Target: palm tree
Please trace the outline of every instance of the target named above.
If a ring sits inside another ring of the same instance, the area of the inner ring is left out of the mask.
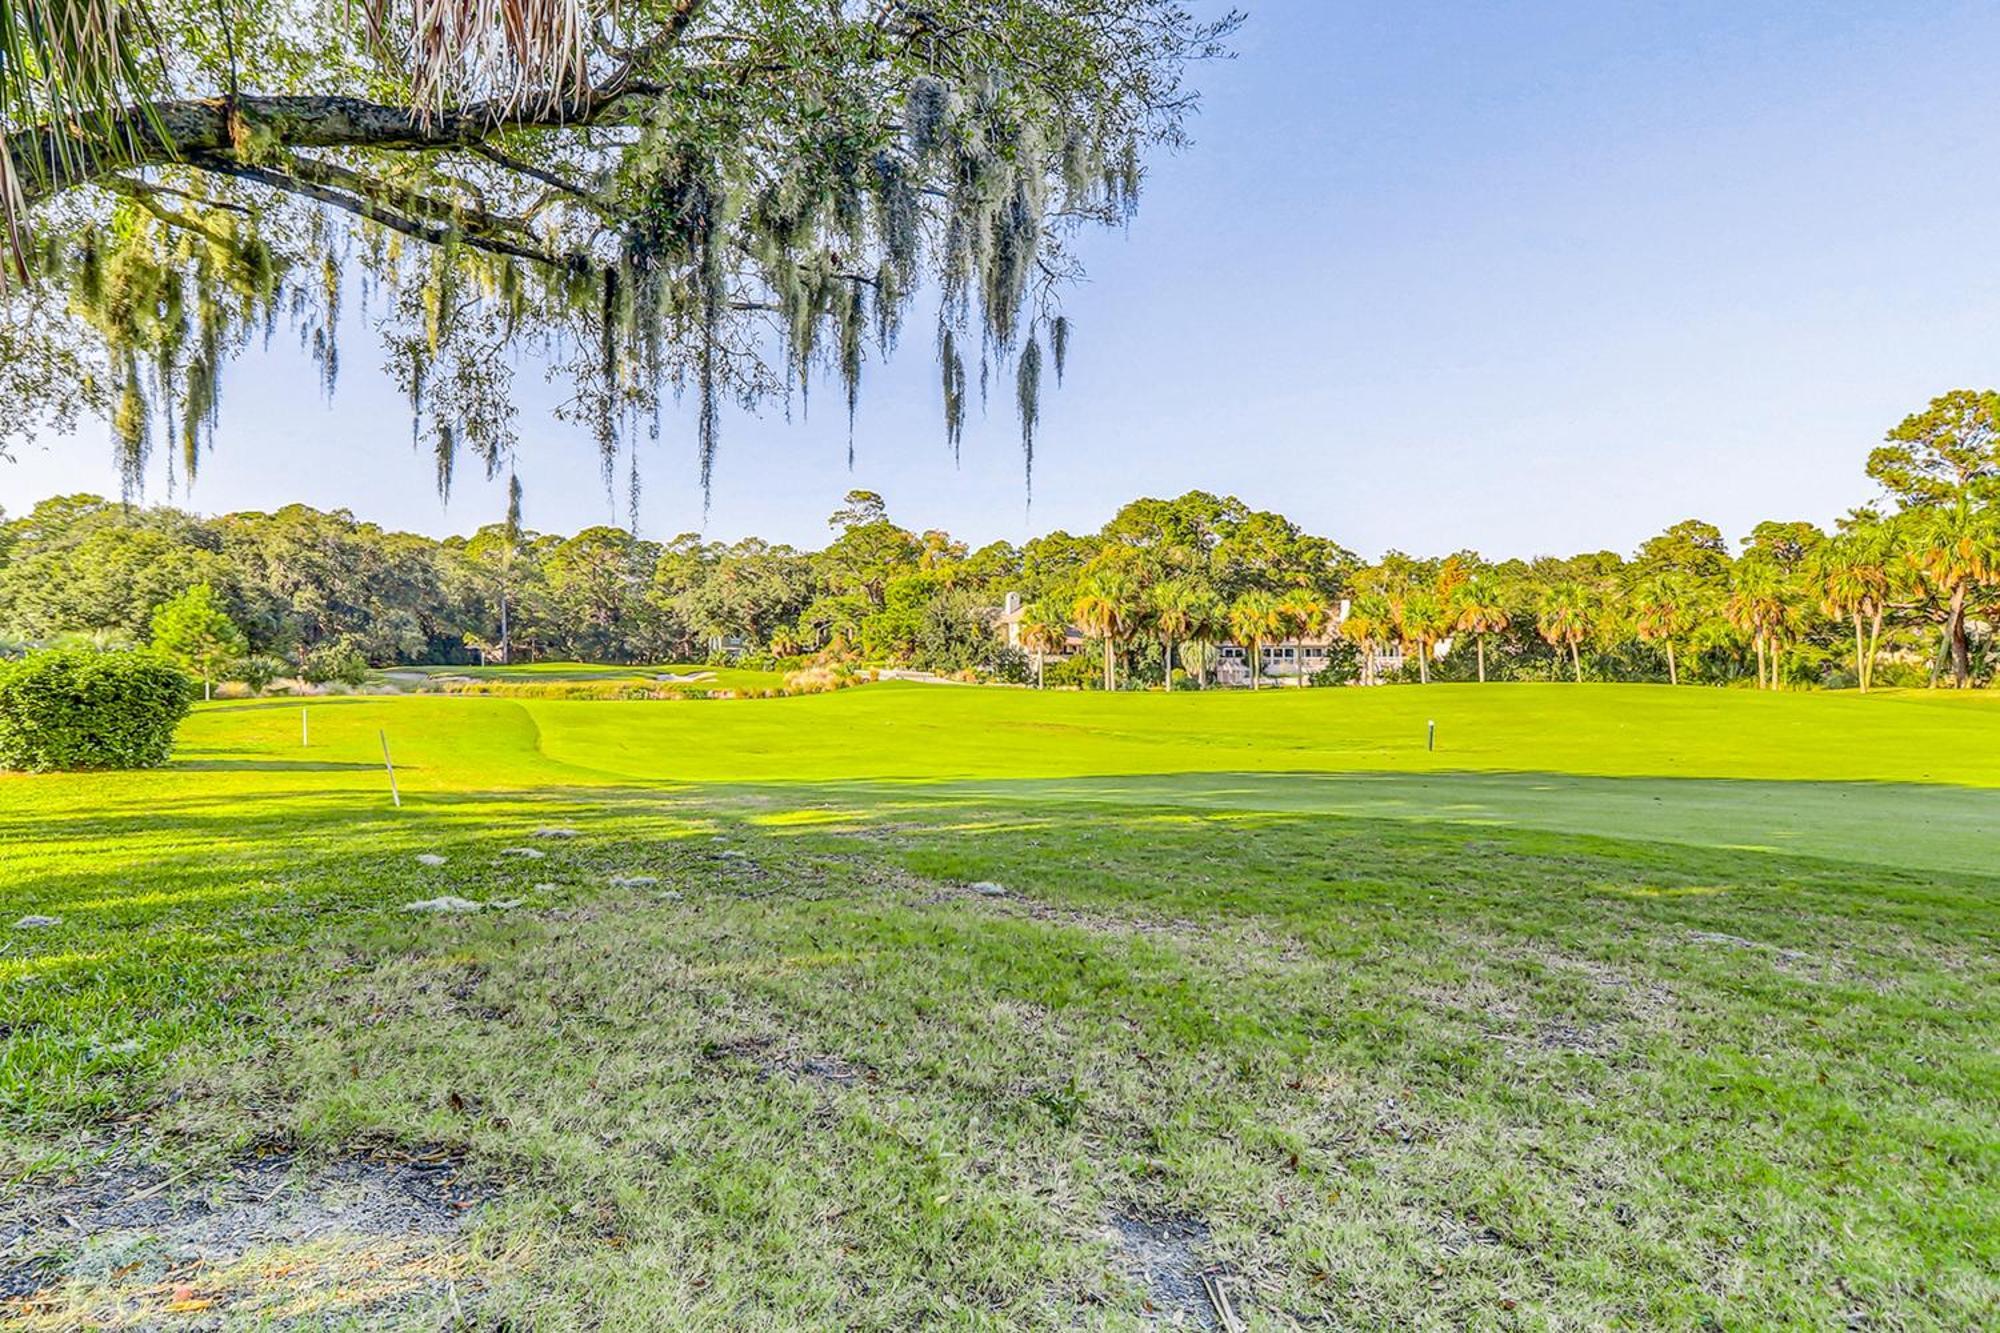
[[[1453,618],[1453,629],[1471,634],[1475,637],[1478,682],[1486,683],[1484,640],[1487,634],[1504,632],[1510,624],[1510,618],[1497,588],[1489,577],[1483,574],[1473,574],[1460,585],[1452,603],[1456,613]]]
[[[1849,620],[1853,630],[1857,686],[1865,694],[1871,686],[1876,649],[1892,589],[1891,565],[1895,555],[1895,529],[1871,509],[1858,509],[1843,522],[1841,533],[1815,550],[1811,565],[1823,609],[1828,615]]]
[[[1954,504],[1926,512],[1912,527],[1912,547],[1905,557],[1945,607],[1947,636],[1950,648],[1954,684],[1961,689],[1970,685],[1969,645],[1966,624],[1966,606],[1977,584],[1993,580],[2000,571],[2000,534],[1988,512],[1976,509],[1963,497]]]
[[[1538,611],[1538,631],[1545,641],[1559,649],[1567,646],[1576,683],[1582,683],[1579,645],[1590,635],[1595,617],[1595,610],[1589,590],[1579,583],[1565,582],[1546,589]]]
[[[1042,601],[1030,605],[1024,612],[1017,631],[1021,644],[1034,655],[1037,689],[1045,688],[1045,659],[1048,654],[1062,652],[1067,646],[1067,623],[1053,604]]]
[[[1797,614],[1783,568],[1752,553],[1736,563],[1731,572],[1731,591],[1725,605],[1725,616],[1734,627],[1752,638],[1757,658],[1759,689],[1781,689],[1782,648],[1796,624]]]
[[[1262,651],[1265,644],[1283,636],[1286,622],[1279,599],[1267,591],[1253,590],[1240,595],[1228,610],[1228,622],[1232,636],[1249,649],[1251,672],[1251,689],[1257,690],[1262,672]]]
[[[1154,585],[1150,598],[1150,622],[1162,642],[1165,689],[1168,693],[1173,691],[1174,656],[1175,644],[1191,639],[1200,607],[1198,591],[1187,579],[1176,578]]]
[[[1349,604],[1348,611],[1340,624],[1340,633],[1359,647],[1363,657],[1361,676],[1362,684],[1376,684],[1377,650],[1383,640],[1393,632],[1394,614],[1386,599],[1375,593],[1354,598]]]
[[[1639,638],[1647,642],[1663,644],[1666,653],[1670,685],[1678,685],[1676,643],[1691,627],[1695,609],[1695,589],[1686,576],[1674,571],[1667,571],[1647,578],[1634,588],[1632,594],[1633,627]]]
[[[1324,633],[1331,614],[1323,599],[1309,589],[1299,587],[1281,599],[1280,611],[1297,647],[1295,665],[1301,687],[1310,686],[1310,680],[1305,668],[1305,641],[1309,638],[1318,638]]]
[[[1087,580],[1073,606],[1075,620],[1085,633],[1103,641],[1105,690],[1116,691],[1118,646],[1130,633],[1137,616],[1140,592],[1132,576],[1113,570],[1098,572]]]
[[[1182,643],[1192,643],[1202,650],[1198,656],[1197,679],[1204,689],[1209,685],[1209,671],[1216,646],[1226,634],[1226,611],[1213,585],[1206,578],[1191,575],[1186,581],[1189,588],[1189,601],[1187,609],[1190,624]]]
[[[1419,655],[1420,683],[1429,684],[1428,664],[1431,659],[1433,648],[1450,630],[1453,618],[1444,599],[1430,589],[1419,587],[1406,594],[1398,609],[1402,636],[1406,641],[1416,643]]]

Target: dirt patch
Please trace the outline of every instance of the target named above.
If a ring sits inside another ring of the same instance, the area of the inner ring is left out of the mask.
[[[1150,1218],[1120,1213],[1109,1218],[1108,1232],[1114,1248],[1114,1258],[1127,1277],[1145,1292],[1145,1317],[1150,1327],[1219,1329],[1223,1326],[1204,1288],[1203,1277],[1219,1271],[1204,1263],[1198,1251],[1210,1242],[1209,1228],[1198,1219],[1187,1217]]]
[[[238,1158],[215,1172],[176,1176],[148,1166],[114,1160],[70,1180],[30,1184],[0,1209],[0,1317],[12,1327],[208,1328],[227,1320],[279,1321],[387,1311],[446,1298],[468,1287],[467,1259],[456,1237],[486,1193],[463,1178],[463,1160],[443,1152],[364,1155],[310,1162],[278,1151]]]

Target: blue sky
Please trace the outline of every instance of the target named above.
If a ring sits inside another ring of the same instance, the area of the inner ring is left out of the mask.
[[[881,490],[898,519],[980,540],[1097,527],[1125,498],[1203,487],[1275,509],[1366,554],[1474,547],[1492,556],[1630,548],[1671,521],[1697,515],[1740,537],[1759,517],[1830,519],[1871,494],[1860,465],[1883,431],[1939,391],[2000,381],[1999,90],[1980,58],[2000,48],[2000,6],[1920,3],[1343,3],[1338,0],[1251,0],[1237,60],[1196,71],[1207,98],[1191,152],[1156,163],[1137,222],[1082,242],[1090,279],[1066,301],[1076,327],[1068,384],[1046,398],[1032,516],[1026,515],[1010,394],[969,427],[961,467],[944,450],[927,338],[914,333],[893,363],[869,367],[852,475],[834,390],[806,422],[728,414],[707,532],[819,543],[838,497],[852,485]],[[206,512],[307,501],[416,531],[467,530],[498,515],[499,491],[469,474],[441,506],[365,328],[348,331],[342,391],[329,408],[317,402],[309,367],[282,343],[235,366],[216,450],[187,503]],[[590,447],[548,416],[538,368],[524,364],[524,480],[530,524],[559,532],[624,516],[603,494]],[[59,490],[116,491],[109,449],[96,425],[0,466],[0,504],[13,511]],[[646,452],[642,532],[659,537],[703,526],[686,420]]]

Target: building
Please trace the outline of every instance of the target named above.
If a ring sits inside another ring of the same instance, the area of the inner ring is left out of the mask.
[[[1342,640],[1337,629],[1349,614],[1350,602],[1342,599],[1328,632],[1317,637],[1267,644],[1262,651],[1261,683],[1295,685],[1328,668],[1331,647]],[[1218,644],[1214,678],[1218,685],[1247,688],[1252,683],[1248,646],[1225,640]],[[1402,670],[1408,661],[1401,644],[1389,643],[1365,650],[1358,684],[1380,684]],[[1010,591],[993,619],[994,627],[1010,647],[1021,649],[1020,627],[1025,618],[1025,607],[1020,593]],[[1064,651],[1048,655],[1051,661],[1070,656],[1089,647],[1089,639],[1075,626],[1066,626]],[[1446,638],[1433,647],[1433,660],[1441,660],[1450,652],[1451,638]]]

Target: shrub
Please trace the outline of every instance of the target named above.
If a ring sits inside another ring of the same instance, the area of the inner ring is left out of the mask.
[[[281,658],[263,654],[257,654],[244,657],[231,665],[227,672],[228,679],[246,684],[252,693],[261,694],[289,669],[289,665]]]
[[[343,638],[316,647],[303,654],[300,665],[302,678],[313,684],[337,683],[356,687],[366,680],[369,670],[367,660],[350,640]]]
[[[165,659],[147,652],[96,652],[68,649],[38,653],[0,666],[0,768],[34,771],[152,767],[167,761],[176,728],[192,707],[193,685],[188,676]]]

